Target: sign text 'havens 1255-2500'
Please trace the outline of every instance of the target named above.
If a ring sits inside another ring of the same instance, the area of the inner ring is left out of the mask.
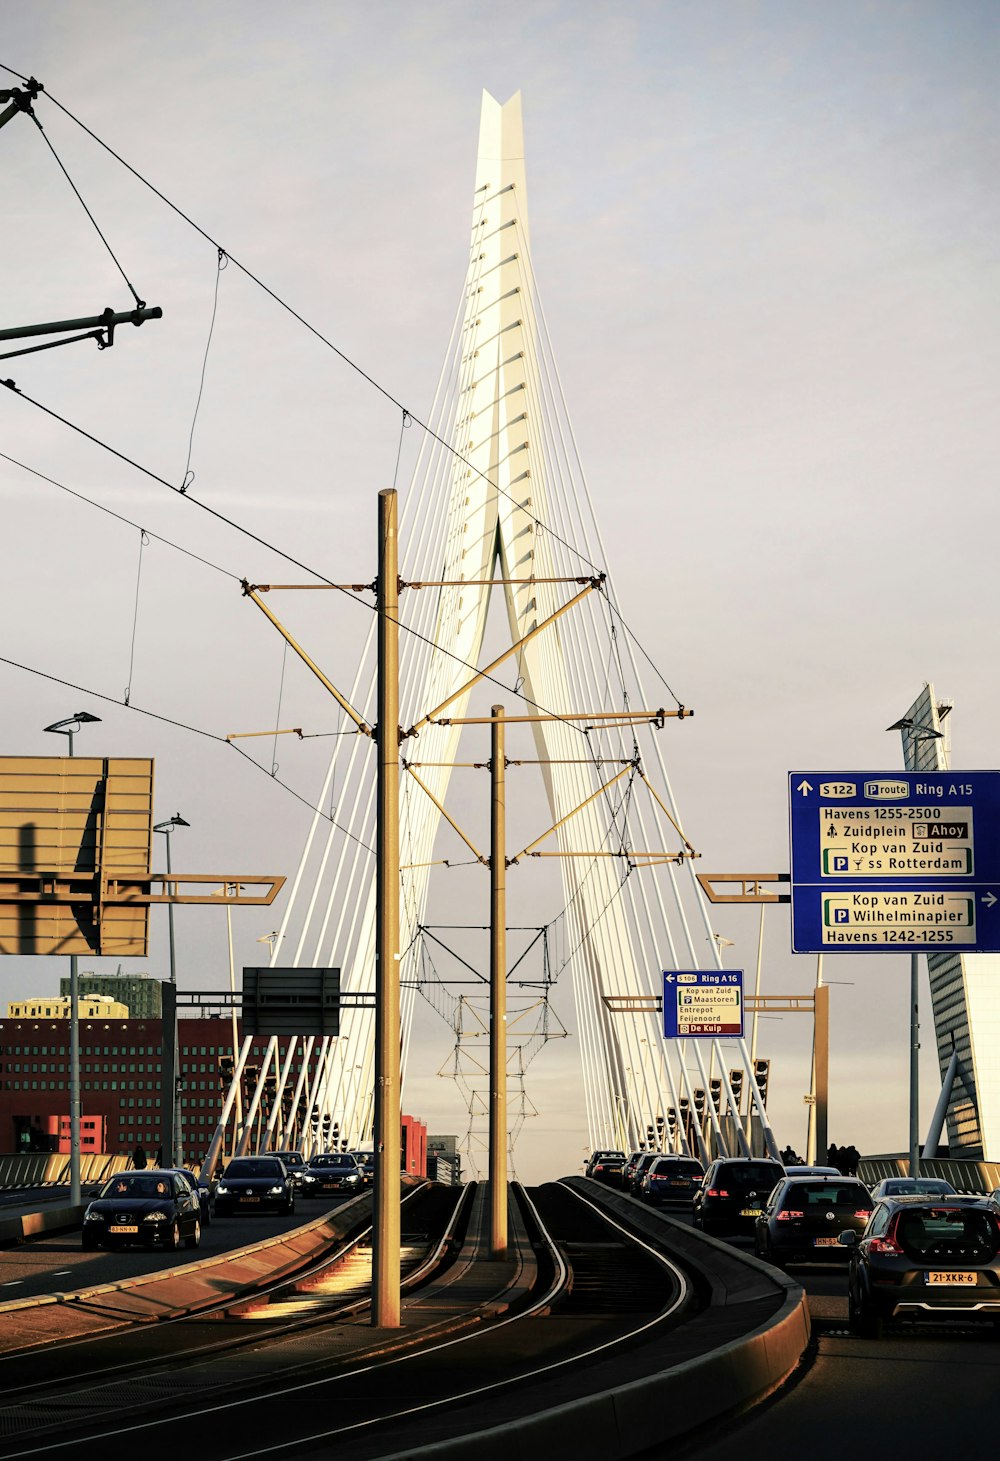
[[[1000,913],[993,914],[1000,898],[1000,773],[790,773],[793,947],[797,952],[850,951],[984,951],[1000,949]]]

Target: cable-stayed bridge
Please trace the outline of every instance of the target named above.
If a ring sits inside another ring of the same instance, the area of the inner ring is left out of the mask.
[[[503,664],[490,662],[506,680],[506,716],[529,718],[551,832],[511,858],[558,857],[562,877],[565,971],[571,978],[590,1142],[630,1150],[648,1142],[702,1155],[750,1149],[729,1081],[687,1129],[676,1113],[699,1108],[714,1074],[740,1068],[769,1150],[777,1154],[744,1042],[666,1044],[654,1006],[664,969],[722,968],[720,954],[690,862],[693,855],[667,774],[670,731],[687,713],[627,627],[571,424],[531,259],[520,95],[503,104],[483,97],[466,280],[427,425],[401,512],[403,766],[400,802],[402,1049],[406,1069],[431,879],[440,862],[439,833],[465,840],[463,856],[486,860],[448,810],[453,771],[483,655],[492,592],[501,591],[509,639]],[[344,992],[359,997],[373,992],[375,975],[375,780],[368,740],[361,735],[337,737],[318,806],[336,790],[339,827],[313,817],[270,962],[341,967]],[[279,1068],[275,1040],[259,1073],[257,1103],[266,1077],[278,1084],[267,1133],[272,1145],[285,1146],[306,1111],[313,1114],[312,1133],[296,1128],[306,1146],[334,1127],[341,1143],[356,1147],[372,1138],[374,1070],[373,1012],[359,998],[344,1013],[340,1036],[304,1050],[293,1102],[287,1097],[293,1054]],[[375,622],[346,698],[375,720]]]

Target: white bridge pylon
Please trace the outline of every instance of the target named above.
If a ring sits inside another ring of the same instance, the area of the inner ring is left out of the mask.
[[[467,278],[431,414],[418,459],[402,505],[400,571],[405,581],[454,580],[452,586],[407,590],[401,597],[401,621],[417,634],[401,636],[403,729],[462,689],[481,660],[491,589],[480,581],[501,579],[513,645],[581,590],[545,579],[578,578],[584,586],[608,568],[565,405],[531,267],[520,94],[502,105],[484,93]],[[689,733],[668,719],[665,730],[551,720],[532,726],[553,825],[599,793],[545,844],[559,851],[565,908],[564,960],[573,988],[590,1145],[635,1149],[652,1129],[669,1145],[665,1116],[710,1083],[702,1046],[666,1046],[656,1013],[613,1013],[606,999],[656,995],[664,968],[721,967],[720,956],[690,864],[643,863],[639,853],[674,853],[684,845],[664,811],[680,826],[657,737]],[[338,737],[319,801],[348,832],[314,816],[272,954],[272,964],[340,965],[345,993],[373,991],[375,950],[374,761],[369,739]],[[509,715],[655,709],[664,691],[647,702],[609,580],[519,650],[497,673],[521,695],[489,687]],[[463,728],[434,720],[401,746],[435,800],[401,773],[401,978],[414,979],[441,814]],[[340,1139],[353,1147],[370,1142],[373,1104],[373,1014],[368,1009],[346,1009],[338,1040],[318,1042],[301,1100],[338,1122]],[[374,624],[348,699],[371,718],[375,705]],[[752,1094],[756,1088],[744,1042],[717,1043],[711,1057],[718,1075],[739,1063]],[[731,1099],[728,1144],[709,1101],[709,1122],[718,1151],[746,1147]],[[404,986],[402,1007],[404,1070],[409,1048],[414,994]],[[465,717],[472,691],[465,689],[441,715]],[[632,766],[613,788],[599,792],[622,766],[637,759],[648,785]],[[292,1139],[277,1123],[271,1145]],[[674,1146],[687,1149],[679,1128]],[[306,1133],[305,1147],[323,1144]]]

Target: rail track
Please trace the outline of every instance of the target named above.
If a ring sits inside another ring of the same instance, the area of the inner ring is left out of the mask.
[[[250,1305],[221,1302],[217,1310],[88,1340],[82,1368],[80,1340],[6,1358],[0,1365],[5,1398],[0,1410],[0,1457],[89,1456],[98,1438],[116,1450],[140,1448],[145,1461],[175,1455],[179,1439],[196,1427],[204,1446],[218,1460],[320,1454],[336,1442],[337,1461],[390,1454],[396,1443],[472,1425],[490,1409],[556,1384],[575,1366],[598,1363],[679,1322],[695,1304],[694,1285],[680,1267],[585,1196],[557,1183],[530,1193],[515,1184],[511,1190],[511,1257],[503,1264],[487,1259],[487,1210],[482,1190],[419,1189],[404,1206],[403,1231],[408,1235],[402,1329],[378,1332],[363,1322],[370,1298],[364,1232],[312,1269],[257,1296]]]

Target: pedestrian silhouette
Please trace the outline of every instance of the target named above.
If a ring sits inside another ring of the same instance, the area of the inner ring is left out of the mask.
[[[133,1154],[133,1164],[136,1170],[140,1170],[145,1169],[147,1165],[147,1157],[142,1145],[137,1145]]]

